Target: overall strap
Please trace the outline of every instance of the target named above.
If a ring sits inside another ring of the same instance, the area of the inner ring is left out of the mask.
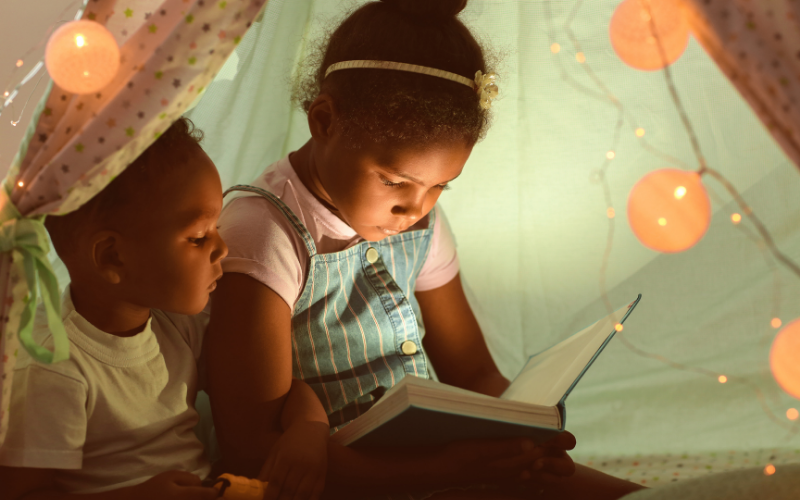
[[[281,211],[281,212],[291,224],[297,233],[304,242],[310,257],[313,257],[317,252],[313,239],[305,226],[287,205],[274,194],[259,187],[248,185],[235,185],[224,192],[223,197],[229,193],[235,191],[250,192],[261,196],[271,202],[277,208]]]

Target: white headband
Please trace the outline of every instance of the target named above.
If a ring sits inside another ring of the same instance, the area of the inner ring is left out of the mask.
[[[499,90],[495,82],[496,77],[494,73],[483,74],[479,69],[476,73],[475,79],[471,80],[460,75],[446,71],[428,67],[404,63],[368,60],[353,60],[336,63],[328,67],[325,74],[326,79],[330,73],[338,70],[363,68],[370,69],[381,69],[405,71],[442,78],[468,86],[480,94],[480,104],[483,109],[490,109],[493,99],[498,96]]]

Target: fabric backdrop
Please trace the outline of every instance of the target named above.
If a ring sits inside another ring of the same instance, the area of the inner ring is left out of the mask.
[[[679,453],[800,446],[784,413],[800,403],[781,391],[768,372],[768,350],[775,331],[769,327],[776,306],[784,324],[800,315],[800,279],[780,269],[777,293],[770,264],[757,244],[747,237],[747,222],[734,227],[729,216],[737,209],[717,183],[705,181],[714,192],[712,224],[707,235],[696,247],[680,255],[661,255],[640,245],[628,227],[624,208],[629,189],[647,172],[670,165],[696,169],[691,147],[660,72],[638,72],[624,65],[614,54],[606,31],[617,1],[472,0],[462,17],[499,58],[501,98],[494,103],[495,122],[486,140],[476,146],[463,174],[440,199],[457,237],[463,275],[492,352],[502,371],[510,378],[534,354],[605,314],[598,283],[608,226],[603,190],[591,179],[613,145],[617,108],[579,89],[596,88],[579,63],[565,23],[575,14],[570,27],[592,69],[622,103],[631,120],[626,122],[607,175],[617,216],[614,244],[609,263],[608,285],[613,305],[619,306],[642,292],[643,301],[622,332],[633,345],[683,363],[729,376],[728,384],[630,352],[618,339],[610,344],[569,399],[567,427],[577,435],[579,454]],[[309,137],[305,116],[289,104],[291,74],[299,60],[314,49],[318,35],[360,2],[337,0],[271,0],[262,21],[254,25],[195,109],[188,114],[206,133],[205,147],[220,169],[225,186],[250,181],[269,164],[302,145]],[[800,176],[758,118],[702,48],[693,39],[685,55],[671,69],[709,164],[735,182],[789,257],[800,260]],[[758,388],[776,420],[769,418],[753,387]],[[673,158],[672,162],[644,147],[644,141]],[[633,133],[637,126],[647,131],[641,140]],[[559,42],[562,51],[552,54],[551,42]]]

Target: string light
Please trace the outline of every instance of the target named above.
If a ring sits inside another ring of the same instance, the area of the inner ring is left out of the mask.
[[[719,383],[724,384],[728,381],[728,380],[727,376],[723,375],[719,375],[718,379]]]
[[[762,240],[755,241],[779,262],[800,277],[800,267],[782,253],[775,244],[770,234],[749,207],[736,189],[722,174],[708,167],[693,129],[673,82],[669,66],[665,64],[663,73],[674,103],[689,137],[700,167],[697,173],[710,175],[721,184],[750,219]],[[561,59],[556,58],[555,63],[560,69],[562,79],[579,92],[593,98],[613,105],[619,112],[614,144],[618,141],[618,133],[625,119],[635,123],[635,119],[627,113],[621,102],[614,96],[588,63],[581,65],[599,92],[576,80],[561,63]],[[709,370],[679,363],[660,355],[642,350],[629,342],[622,332],[618,338],[628,350],[642,357],[653,359],[679,370],[694,372],[718,379],[718,375]],[[615,226],[613,217],[609,217],[607,242],[599,274],[601,297],[608,311],[613,313],[613,307],[609,299],[606,287],[606,275],[613,245],[614,230]],[[737,383],[745,385],[754,392],[766,416],[778,425],[790,430],[789,438],[800,429],[779,419],[771,409],[761,388],[746,378],[738,378],[732,379]],[[580,42],[570,26],[585,1],[577,0],[573,5],[563,28],[576,51],[581,52]],[[687,170],[691,169],[683,161],[656,148],[643,139],[642,147],[653,155]],[[607,206],[612,206],[611,191],[605,172],[610,162],[606,162],[593,177],[599,181],[603,189]],[[550,41],[555,39],[550,2],[543,2]],[[663,63],[665,59],[661,40],[658,36],[651,16],[645,16],[651,23],[651,33],[656,34],[655,43],[660,49]],[[644,138],[646,132],[644,128],[637,127],[634,134],[639,138]],[[775,286],[777,287],[777,269],[771,259],[766,259],[776,277]],[[651,0],[641,0],[649,10]],[[776,288],[774,299],[777,303],[779,295]],[[773,314],[777,316],[777,305],[773,310]],[[745,230],[747,226],[740,226],[740,230]],[[749,232],[744,233],[751,237]]]
[[[764,469],[764,473],[766,476],[770,476],[774,474],[776,471],[776,467],[772,464],[768,464]]]
[[[5,91],[3,95],[4,98],[10,97],[8,96],[10,95],[8,91]]]
[[[791,420],[792,421],[797,420],[799,416],[800,418],[800,413],[797,409],[793,408],[791,408],[787,410],[786,415],[787,419]]]
[[[22,59],[18,59],[16,62],[16,67],[19,68],[23,66],[24,62]]]
[[[577,52],[576,54],[576,58],[577,62],[582,64],[586,62],[586,58],[584,53],[582,52]]]
[[[615,216],[615,210],[613,207],[609,207],[606,212],[607,216],[609,219],[613,219]]]
[[[621,323],[617,323],[615,326],[615,330],[618,332],[622,332],[624,328],[624,327]]]
[[[561,49],[560,44],[554,42],[551,46],[550,48],[552,53],[554,54],[558,54],[559,53]]]
[[[630,225],[634,233],[641,243],[652,249],[667,253],[680,252],[692,247],[703,237],[710,223],[711,213],[710,201],[697,173],[673,169],[661,169],[647,174],[632,188],[628,202],[628,216]]]
[[[732,224],[737,224],[741,222],[742,218],[741,214],[737,213],[735,213],[731,215],[731,221],[734,223]]]
[[[677,60],[684,53],[689,41],[689,27],[678,4],[673,0],[625,0],[619,4],[612,17],[609,30],[612,46],[622,61],[636,69],[649,71],[661,69]]]
[[[110,83],[117,73],[120,62],[120,53],[119,48],[112,34],[102,25],[93,21],[82,20],[66,23],[53,33],[46,46],[45,60],[48,72],[57,85],[68,92],[79,94],[87,94],[97,92]]]
[[[17,182],[17,184],[20,188],[23,187],[24,187],[24,182],[21,180]]]
[[[615,150],[614,152],[613,150],[607,152],[606,157],[609,160],[613,160],[616,156]]]
[[[777,317],[774,317],[771,321],[770,323],[772,327],[772,328],[777,329],[781,327],[782,323],[781,319]]]
[[[800,358],[800,318],[789,323],[779,331],[773,342],[769,356],[770,368],[774,378],[780,387],[791,396],[800,399],[800,363],[797,362]]]

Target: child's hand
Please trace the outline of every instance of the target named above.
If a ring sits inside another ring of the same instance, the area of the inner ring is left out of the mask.
[[[145,482],[130,488],[129,495],[123,498],[157,500],[212,500],[218,498],[218,491],[212,488],[201,486],[201,479],[195,475],[188,472],[178,471],[169,471],[157,475]]]
[[[574,449],[576,442],[575,437],[570,432],[564,431],[549,441],[544,443],[537,447],[543,452],[543,456],[535,460],[529,474],[522,473],[525,480],[529,478],[550,480],[555,478],[572,476],[575,472],[575,464],[569,456],[566,451]]]
[[[327,444],[330,428],[322,422],[298,422],[289,427],[281,436],[272,448],[258,479],[269,482],[264,500],[315,500],[319,498],[324,488],[327,468]]]
[[[436,470],[432,472],[440,479],[446,479],[447,483],[454,485],[464,485],[511,481],[525,479],[524,473],[532,468],[534,463],[546,455],[545,447],[535,446],[533,440],[522,438],[503,440],[480,440],[451,443],[435,458]]]

